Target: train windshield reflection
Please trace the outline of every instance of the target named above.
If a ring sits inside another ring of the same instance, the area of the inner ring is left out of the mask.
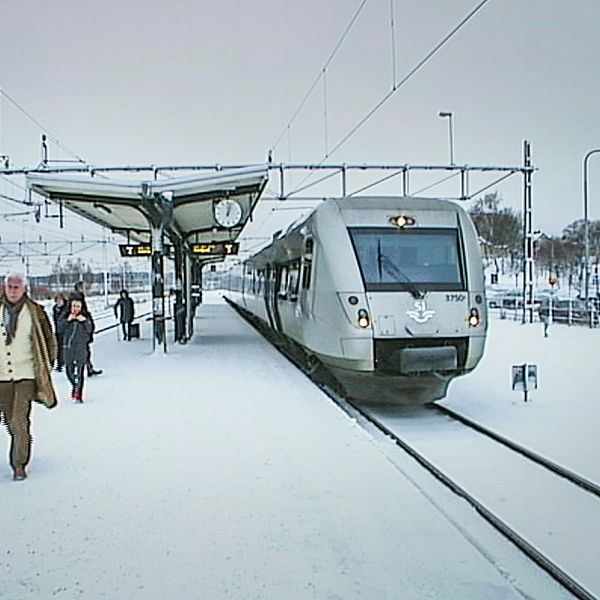
[[[463,291],[465,288],[460,256],[458,235],[455,229],[444,229],[391,230],[387,228],[348,228],[367,291],[390,291],[405,290],[413,292],[435,290]]]

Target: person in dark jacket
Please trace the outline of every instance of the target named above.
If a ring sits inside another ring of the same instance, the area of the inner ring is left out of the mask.
[[[56,371],[61,372],[64,366],[64,363],[62,347],[62,339],[58,331],[58,322],[63,313],[66,309],[67,299],[64,294],[60,293],[54,297],[54,304],[52,307],[52,316],[55,336],[57,344]]]
[[[71,295],[75,298],[79,299],[82,303],[82,312],[86,314],[91,323],[92,326],[87,349],[88,349],[87,364],[86,362],[87,373],[89,377],[102,374],[103,370],[94,368],[91,355],[91,347],[95,330],[95,324],[91,312],[88,308],[85,297],[84,286],[84,282],[80,281],[74,284],[74,290]]]
[[[67,377],[72,387],[71,397],[75,402],[83,403],[83,390],[85,370],[88,359],[88,350],[89,340],[92,333],[92,322],[89,314],[83,307],[83,302],[75,295],[71,295],[67,305],[67,310],[61,317],[58,324],[58,330],[63,342],[63,355]]]
[[[114,305],[114,309],[115,317],[119,319],[122,328],[124,341],[131,341],[130,330],[130,326],[134,319],[134,303],[127,290],[123,289],[120,293],[120,297]]]

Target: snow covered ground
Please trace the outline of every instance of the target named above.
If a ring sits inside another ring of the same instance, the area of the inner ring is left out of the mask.
[[[445,404],[507,436],[595,482],[600,484],[600,445],[598,441],[598,426],[600,419],[599,375],[596,354],[600,339],[600,330],[555,323],[551,325],[548,338],[544,338],[542,323],[523,324],[511,319],[500,320],[497,312],[492,311],[490,331],[484,356],[478,368],[469,375],[455,380],[450,386]],[[525,404],[522,392],[511,391],[511,366],[525,363],[538,366],[538,389],[529,394],[529,401]]]
[[[152,354],[148,323],[142,323],[142,340],[120,343],[116,329],[100,335],[94,345],[95,364],[106,372],[86,382],[84,405],[69,403],[66,377],[57,373],[56,380],[63,402],[53,412],[36,405],[33,416],[34,447],[29,480],[13,483],[8,466],[0,469],[0,598],[12,600],[59,598],[160,599],[239,598],[278,599],[460,599],[570,598],[517,554],[513,547],[482,523],[469,507],[427,477],[409,457],[393,456],[329,401],[215,295],[208,294],[196,323],[197,337],[187,346],[171,346],[169,354]],[[478,371],[452,384],[447,404],[599,481],[598,447],[591,434],[598,419],[592,353],[600,332],[554,324],[548,339],[543,338],[541,324],[523,326],[513,321],[493,320],[486,355]],[[510,365],[524,362],[539,364],[540,388],[526,405],[510,387]],[[7,435],[0,437],[0,451],[8,448]]]

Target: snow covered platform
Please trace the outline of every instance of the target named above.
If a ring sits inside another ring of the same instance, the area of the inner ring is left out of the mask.
[[[94,345],[95,363],[105,374],[86,381],[84,405],[70,403],[65,375],[55,374],[63,402],[53,412],[36,405],[33,416],[34,447],[29,480],[12,482],[8,466],[0,467],[1,530],[0,553],[0,600],[64,598],[127,600],[201,599],[321,600],[474,599],[571,598],[482,522],[472,509],[422,472],[414,462],[391,446],[383,447],[320,392],[216,295],[199,309],[195,339],[185,346],[170,346],[168,354],[152,353],[147,327],[140,341],[120,342],[113,330],[99,336]],[[3,435],[0,449],[7,449],[7,435]]]

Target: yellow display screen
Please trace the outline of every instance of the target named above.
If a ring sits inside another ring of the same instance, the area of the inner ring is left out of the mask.
[[[152,252],[151,245],[149,244],[120,244],[119,247],[120,253],[122,257],[132,257],[145,256],[143,257],[151,256]]]
[[[200,255],[215,255],[220,256],[237,255],[239,247],[239,243],[235,242],[215,242],[211,243],[197,243],[191,244],[191,250],[193,254]]]

